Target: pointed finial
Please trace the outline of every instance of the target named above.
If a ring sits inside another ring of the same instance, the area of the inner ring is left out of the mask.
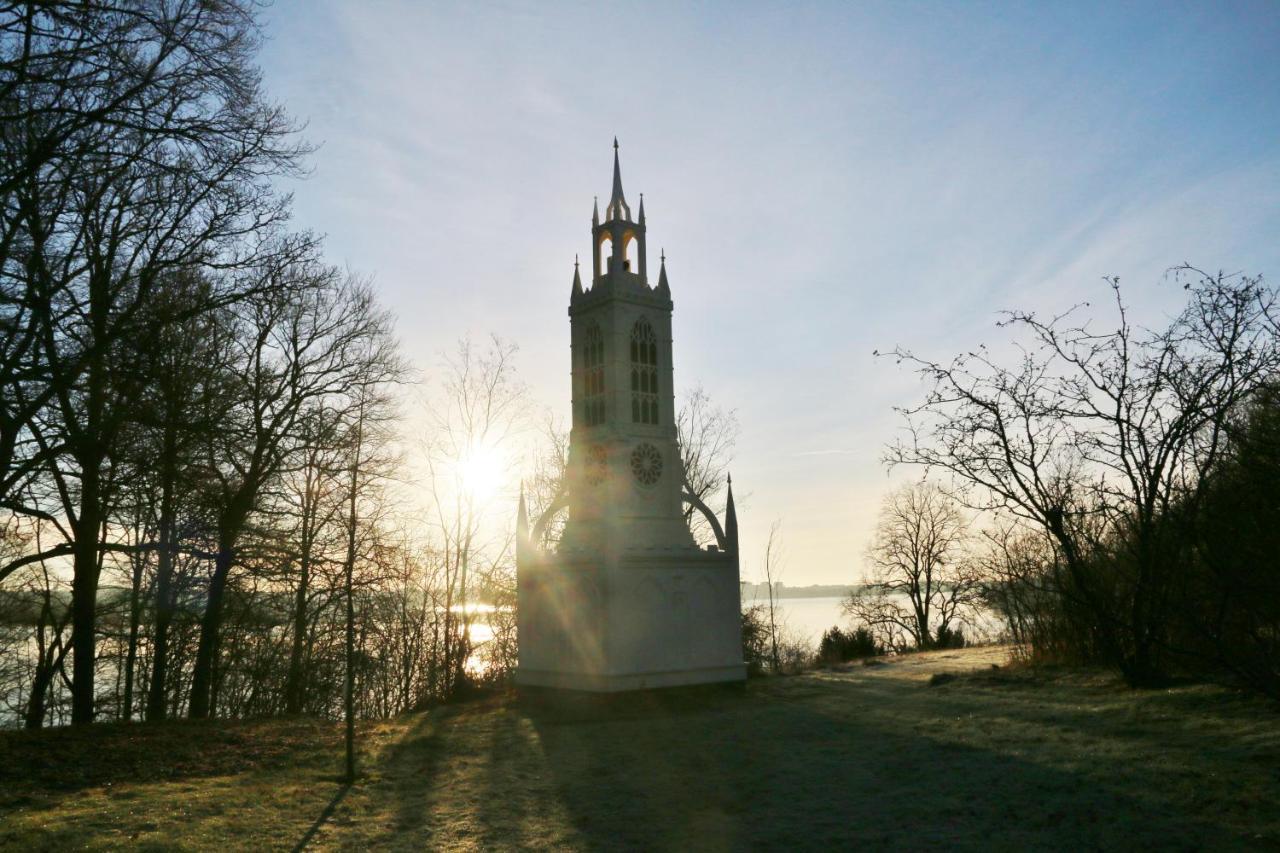
[[[528,516],[524,491],[523,486],[523,480],[521,480],[520,486],[518,512],[517,527],[517,532],[520,540],[522,541],[527,538],[528,522]]]
[[[593,197],[593,212],[592,221],[593,227],[599,225],[598,196]]]
[[[606,210],[606,219],[630,221],[630,209],[626,202],[623,192],[620,174],[620,166],[617,141],[615,136],[615,153],[613,175],[613,183],[611,197]]]
[[[639,196],[640,200],[639,205],[638,221],[640,225],[645,225],[645,214],[643,192]]]
[[[731,475],[727,475],[728,485],[725,514],[725,537],[730,551],[735,554],[738,552],[738,526],[736,514],[736,509],[733,496]]]
[[[659,278],[657,288],[658,292],[663,295],[669,297],[670,291],[665,268],[665,253],[663,249],[660,256],[660,267]]]
[[[575,253],[574,272],[571,294],[571,300],[574,300],[582,296],[584,292],[580,276],[578,256]]]
[[[660,260],[663,265],[665,264],[665,250],[663,247],[660,251]]]

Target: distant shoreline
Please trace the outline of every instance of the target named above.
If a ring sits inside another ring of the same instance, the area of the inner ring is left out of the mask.
[[[861,589],[862,585],[825,585],[791,586],[783,584],[775,584],[774,597],[778,599],[799,598],[845,598],[853,591]],[[743,599],[767,599],[769,595],[767,584],[744,582],[741,586]]]

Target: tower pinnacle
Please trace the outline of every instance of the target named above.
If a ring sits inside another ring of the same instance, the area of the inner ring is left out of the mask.
[[[611,198],[606,211],[606,221],[613,220],[623,220],[630,221],[631,213],[624,196],[620,174],[619,147],[615,136],[614,145],[615,152],[613,174],[613,182]]]
[[[738,550],[738,523],[732,489],[732,477],[728,474],[727,481],[727,490],[725,532],[726,542],[732,553],[736,554]]]
[[[528,515],[523,484],[521,480],[519,496],[517,527],[518,544],[522,544],[528,539]]]

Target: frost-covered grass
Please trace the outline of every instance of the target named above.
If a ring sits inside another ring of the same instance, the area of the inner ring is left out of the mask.
[[[1100,672],[991,669],[1003,650],[977,649],[906,656],[886,663],[755,681],[742,690],[704,690],[553,704],[498,697],[366,727],[365,776],[347,791],[336,780],[341,753],[337,726],[301,721],[102,727],[87,731],[0,736],[0,840],[15,848],[107,847],[291,849],[305,838],[316,848],[631,848],[700,849],[873,847],[998,849],[1271,847],[1280,843],[1280,708],[1217,686],[1191,684],[1158,691],[1131,691]],[[932,675],[968,671],[951,680]]]

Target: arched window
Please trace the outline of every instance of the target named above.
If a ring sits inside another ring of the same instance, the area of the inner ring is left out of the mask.
[[[633,327],[630,345],[631,367],[632,417],[634,423],[658,424],[658,351],[656,334],[648,320],[641,318]]]
[[[597,253],[599,261],[599,267],[596,271],[597,276],[606,274],[610,268],[610,260],[612,256],[613,248],[612,237],[606,232],[601,234]]]
[[[589,427],[605,422],[604,375],[604,339],[598,323],[590,323],[584,335],[582,345],[583,402],[582,407],[583,423]]]
[[[628,272],[639,273],[639,242],[633,231],[627,231],[623,237],[623,247],[622,251],[623,261],[623,269]]]

